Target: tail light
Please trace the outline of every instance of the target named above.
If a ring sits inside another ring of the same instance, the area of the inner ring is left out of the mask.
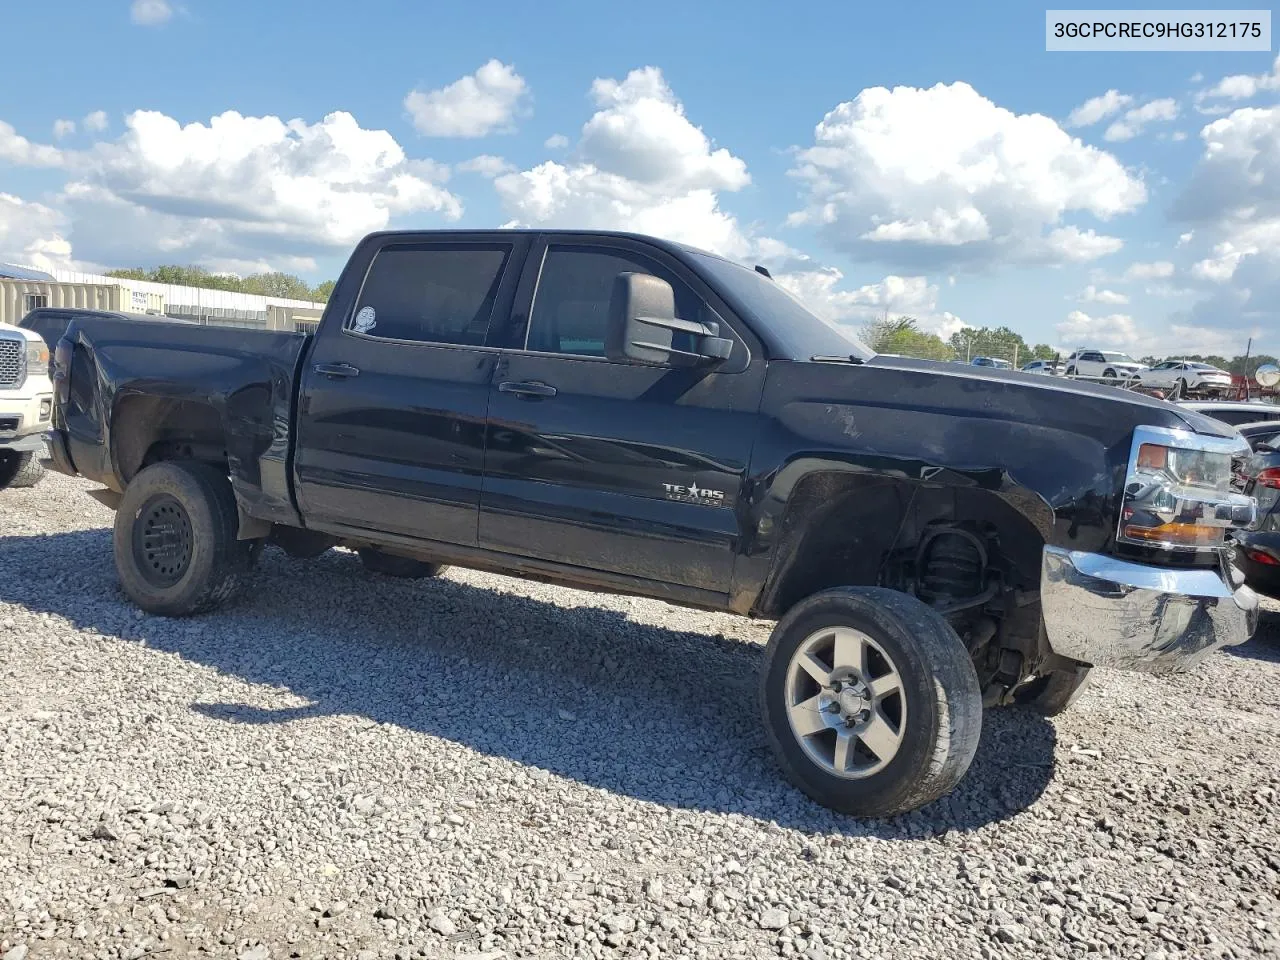
[[[69,397],[71,364],[73,352],[73,345],[70,340],[62,337],[57,344],[54,352],[52,380],[54,384],[55,406],[62,408]]]
[[[1268,554],[1256,549],[1249,548],[1245,550],[1246,556],[1251,560],[1261,565],[1272,566],[1280,566],[1280,562]]]
[[[1257,485],[1274,489],[1280,489],[1280,468],[1273,467],[1264,469],[1257,475],[1256,480]]]

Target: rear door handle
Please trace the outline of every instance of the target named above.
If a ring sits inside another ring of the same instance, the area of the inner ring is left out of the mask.
[[[352,378],[359,375],[359,368],[345,363],[317,363],[312,367],[316,372],[332,379]]]
[[[557,390],[554,386],[538,381],[527,381],[517,382],[505,381],[498,384],[499,391],[527,398],[549,398],[557,395]]]

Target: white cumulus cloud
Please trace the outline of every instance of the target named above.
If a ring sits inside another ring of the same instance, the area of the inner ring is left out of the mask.
[[[77,124],[74,120],[64,119],[57,119],[53,125],[53,134],[56,139],[61,139],[67,136],[74,134],[77,128]]]
[[[475,173],[491,179],[501,174],[516,169],[502,157],[491,155],[483,154],[457,164],[457,169],[463,172]]]
[[[803,258],[792,270],[775,274],[775,279],[821,319],[838,324],[862,324],[888,313],[892,316],[911,316],[917,320],[920,329],[937,334],[945,340],[966,324],[952,313],[938,310],[939,287],[923,276],[906,277],[890,275],[877,282],[850,289],[840,289],[845,275],[837,268],[812,265]]]
[[[1216,100],[1240,100],[1249,99],[1262,92],[1280,90],[1280,57],[1277,57],[1270,71],[1262,74],[1253,75],[1245,74],[1231,75],[1223,78],[1211,87],[1199,93],[1196,99],[1201,102]]]
[[[1085,302],[1094,302],[1106,305],[1123,305],[1129,303],[1129,297],[1124,294],[1090,284],[1081,293],[1078,298]]]
[[[1014,262],[1060,263],[1092,259],[1119,250],[1122,241],[1062,222],[1066,215],[1078,212],[1103,220],[1133,211],[1147,199],[1145,185],[1109,154],[1068,134],[1053,119],[1037,114],[1018,115],[989,101],[966,83],[929,87],[870,88],[830,111],[816,128],[814,145],[799,152],[794,175],[803,186],[804,208],[789,217],[792,225],[813,224],[829,243],[860,259],[874,259],[927,272],[953,266],[978,268]]]
[[[1173,98],[1161,98],[1149,102],[1126,112],[1123,117],[1110,125],[1104,133],[1104,140],[1116,142],[1127,141],[1141,134],[1150,123],[1172,121],[1178,117],[1178,104]]]
[[[584,123],[570,163],[548,161],[532,168],[499,176],[494,182],[501,202],[513,222],[531,225],[633,230],[680,240],[730,255],[745,256],[751,245],[735,219],[719,207],[719,192],[740,190],[750,182],[745,163],[722,148],[715,148],[707,135],[687,118],[683,107],[656,67],[633,70],[624,80],[597,79],[590,90],[597,111]]]
[[[91,112],[83,119],[83,125],[86,130],[93,132],[102,132],[106,130],[109,124],[109,118],[105,111],[101,110]]]
[[[569,137],[558,133],[550,136],[545,140],[544,145],[547,149],[560,150],[568,147],[570,143]]]
[[[528,85],[512,66],[492,58],[472,74],[465,76],[442,88],[428,91],[414,90],[406,96],[404,104],[417,131],[428,136],[473,138],[512,130],[514,118],[528,96]]]
[[[1140,281],[1160,279],[1167,279],[1173,276],[1175,269],[1174,264],[1168,261],[1155,261],[1151,262],[1134,262],[1125,270],[1122,279],[1126,281]]]
[[[159,26],[169,21],[173,15],[173,6],[166,0],[133,0],[130,9],[131,20],[136,24],[144,26]]]
[[[47,270],[71,265],[71,245],[63,235],[65,227],[62,216],[52,208],[38,203],[24,201],[17,196],[0,192],[0,262],[21,264]]]
[[[63,166],[66,158],[62,150],[52,146],[34,143],[17,133],[14,126],[0,120],[0,161],[20,166],[57,168]]]
[[[1133,97],[1110,88],[1106,93],[1088,100],[1073,110],[1067,119],[1066,125],[1070,127],[1082,127],[1094,125],[1102,120],[1114,115],[1132,103]]]
[[[442,220],[456,220],[462,213],[461,201],[442,186],[448,169],[427,160],[410,160],[388,131],[363,129],[350,114],[335,112],[316,123],[226,112],[205,123],[183,123],[156,111],[136,111],[127,117],[124,135],[84,151],[55,152],[55,157],[0,130],[0,155],[32,165],[59,165],[70,173],[57,204],[74,225],[71,235],[78,255],[100,263],[133,263],[160,258],[196,262],[244,260],[281,262],[345,248],[370,231],[386,228],[394,216],[427,214]]]

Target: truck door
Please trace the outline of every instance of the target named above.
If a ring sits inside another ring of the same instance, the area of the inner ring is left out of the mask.
[[[752,445],[764,373],[764,356],[747,329],[728,322],[728,309],[691,271],[656,247],[628,239],[555,235],[536,244],[528,259],[490,399],[485,488],[481,502],[480,547],[716,593],[728,592],[738,537],[737,508]],[[612,362],[604,357],[605,326],[615,276],[627,271],[656,274],[674,285],[680,318],[720,321],[723,335],[735,339],[732,356],[718,365],[678,368]]]
[[[341,315],[326,316],[302,374],[295,460],[297,498],[309,526],[334,532],[373,531],[467,545],[476,544],[489,385],[499,351],[486,345],[491,316],[510,307],[528,237],[517,236],[395,242],[363,252],[368,265]]]

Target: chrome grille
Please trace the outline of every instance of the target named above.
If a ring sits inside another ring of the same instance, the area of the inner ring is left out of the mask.
[[[0,388],[15,387],[19,385],[24,373],[25,347],[25,340],[20,340],[0,338]]]

